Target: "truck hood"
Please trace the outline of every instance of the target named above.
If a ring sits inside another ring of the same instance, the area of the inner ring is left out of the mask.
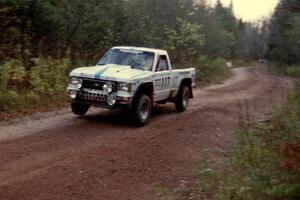
[[[78,77],[87,78],[97,79],[115,81],[126,82],[130,79],[140,76],[145,76],[143,75],[151,74],[151,72],[137,69],[133,69],[129,66],[123,66],[111,64],[106,65],[89,67],[86,67],[78,68],[74,70],[70,73],[70,76],[74,76]]]

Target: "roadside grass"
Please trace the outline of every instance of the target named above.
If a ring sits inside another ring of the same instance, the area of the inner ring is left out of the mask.
[[[270,63],[269,65],[269,69],[273,72],[278,73],[276,74],[281,74],[294,78],[300,78],[300,66],[292,65],[281,65],[274,63]]]
[[[286,70],[286,75],[289,76],[296,78],[300,78],[300,66],[288,66]]]
[[[275,110],[270,121],[259,124],[253,125],[244,120],[241,120],[241,129],[235,135],[237,144],[231,152],[225,153],[221,162],[221,166],[215,167],[208,163],[202,163],[197,173],[199,185],[204,194],[205,199],[230,200],[261,200],[293,200],[300,199],[300,86],[297,85],[294,92],[290,97],[286,105],[279,109]]]

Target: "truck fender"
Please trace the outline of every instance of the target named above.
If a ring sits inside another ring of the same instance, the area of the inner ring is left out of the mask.
[[[185,78],[183,79],[182,79],[179,86],[179,87],[177,95],[179,92],[180,88],[184,85],[188,87],[190,91],[190,98],[194,98],[192,87],[192,79],[190,78]]]
[[[137,99],[138,98],[140,94],[147,94],[149,97],[153,105],[154,97],[154,90],[153,83],[151,82],[147,82],[149,83],[143,83],[138,86],[132,98],[131,106],[132,108],[132,104],[134,104]]]

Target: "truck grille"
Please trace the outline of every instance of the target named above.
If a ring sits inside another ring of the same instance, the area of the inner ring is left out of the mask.
[[[99,102],[107,102],[107,97],[108,99],[107,95],[103,94],[90,93],[90,92],[85,91],[81,91],[79,96],[80,96],[81,99],[92,101]]]
[[[96,80],[90,79],[83,79],[82,87],[84,88],[91,89],[99,90],[103,90],[103,86],[107,81]]]

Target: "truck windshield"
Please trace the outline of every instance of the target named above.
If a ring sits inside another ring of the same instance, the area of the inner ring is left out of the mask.
[[[132,68],[150,71],[152,70],[152,68],[154,60],[154,53],[150,52],[133,50],[117,49],[112,49],[106,53],[100,60],[97,64],[98,65],[117,64],[115,65],[131,66]]]

